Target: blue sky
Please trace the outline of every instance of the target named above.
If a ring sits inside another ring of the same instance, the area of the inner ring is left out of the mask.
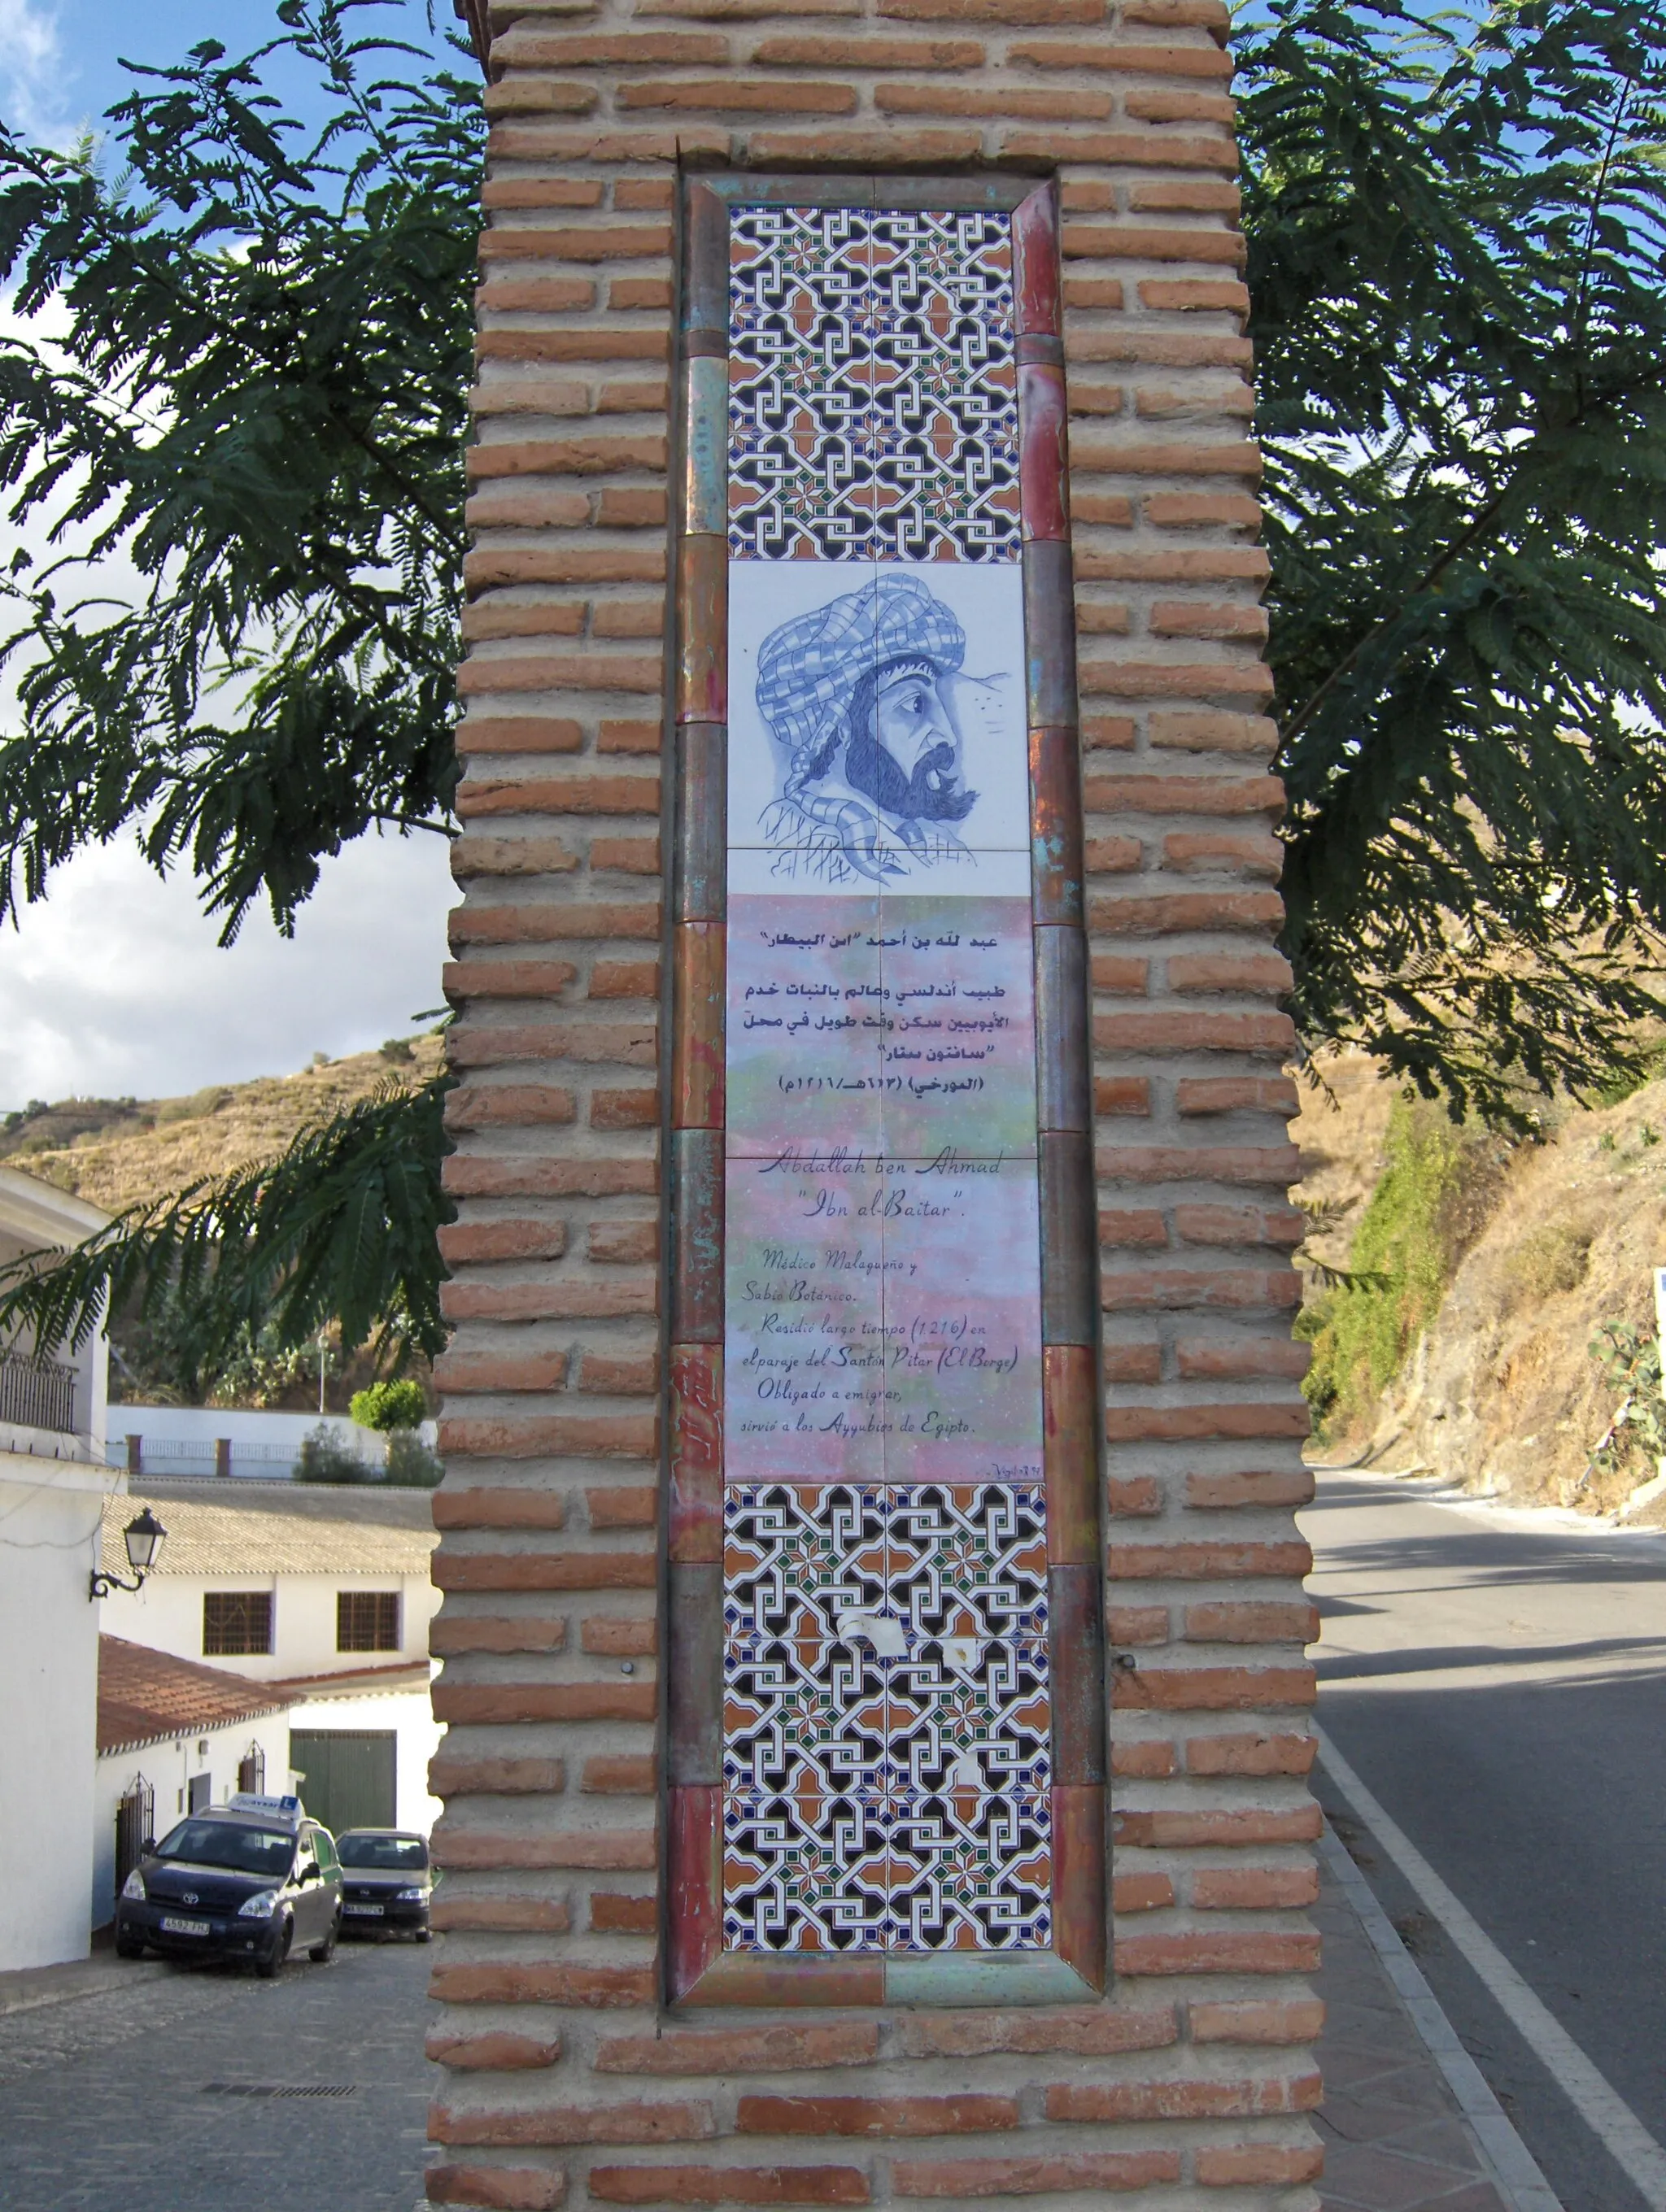
[[[433,836],[365,839],[331,863],[290,943],[256,915],[230,951],[219,949],[187,877],[159,881],[127,842],[81,854],[53,878],[47,899],[26,911],[20,927],[0,927],[0,1112],[39,1096],[166,1096],[299,1067],[319,1050],[336,1057],[411,1030],[411,1015],[440,1004],[446,914],[453,901],[445,841]],[[152,64],[173,63],[204,38],[218,38],[235,55],[263,42],[276,21],[268,0],[0,0],[0,116],[39,139],[65,144],[130,87],[117,57]],[[404,0],[363,14],[414,41],[429,38],[424,0]],[[12,701],[0,684],[0,733],[15,728]]]

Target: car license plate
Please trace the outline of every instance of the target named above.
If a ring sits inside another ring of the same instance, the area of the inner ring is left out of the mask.
[[[384,1908],[381,1905],[371,1904],[347,1903],[343,1909],[346,1915],[366,1917],[383,1917]]]
[[[179,1935],[206,1936],[210,1933],[210,1924],[208,1921],[168,1916],[163,1916],[161,1924],[163,1932]]]

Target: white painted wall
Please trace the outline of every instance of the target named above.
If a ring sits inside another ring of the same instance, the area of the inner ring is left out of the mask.
[[[268,1480],[289,1479],[305,1440],[321,1423],[316,1413],[185,1407],[119,1402],[109,1407],[107,1456],[111,1465],[128,1465],[128,1437],[139,1436],[144,1471],[154,1475],[214,1474],[216,1439],[230,1440],[232,1475]],[[386,1457],[386,1437],[338,1414],[329,1414],[321,1422],[342,1448],[355,1453],[368,1467],[380,1468]],[[435,1424],[425,1421],[418,1432],[431,1448],[438,1437]]]
[[[426,1686],[408,1691],[349,1696],[332,1694],[307,1699],[291,1707],[287,1724],[289,1730],[396,1731],[396,1826],[427,1835],[443,1811],[442,1803],[428,1793],[428,1766],[446,1731],[433,1718],[429,1691]],[[305,1782],[299,1786],[304,1802]]]
[[[116,1593],[97,1607],[104,1632],[258,1680],[272,1680],[428,1659],[429,1623],[441,1599],[426,1571],[415,1576],[344,1570],[331,1575],[281,1573],[199,1576],[168,1572],[166,1543],[158,1568],[137,1594]],[[204,1652],[203,1646],[204,1595],[209,1591],[268,1590],[273,1594],[271,1654],[245,1656]],[[337,1595],[341,1590],[399,1590],[401,1644],[398,1652],[339,1652],[337,1648]]]
[[[0,1452],[0,1970],[46,1965],[87,1955],[91,1918],[99,1607],[88,1600],[88,1578],[96,1561],[101,1507],[112,1480],[100,1466]]]
[[[222,1805],[236,1789],[239,1762],[256,1745],[264,1751],[266,1789],[279,1795],[289,1788],[289,1712],[283,1709],[195,1735],[98,1756],[93,1792],[92,1925],[102,1927],[112,1920],[114,1911],[115,1825],[118,1803],[137,1776],[153,1787],[155,1832],[160,1839],[186,1811],[188,1779],[206,1771],[210,1777],[210,1802]]]
[[[68,1432],[11,1423],[0,1426],[0,1452],[104,1463],[106,1451],[107,1340],[100,1325],[78,1349],[61,1345],[52,1347],[52,1358],[71,1370],[75,1376],[72,1425]],[[88,1204],[15,1170],[0,1167],[0,1266],[42,1249],[66,1249],[106,1224],[110,1217]],[[33,1339],[27,1335],[8,1340],[18,1349],[33,1349]]]

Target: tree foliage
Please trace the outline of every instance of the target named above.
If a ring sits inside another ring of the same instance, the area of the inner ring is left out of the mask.
[[[1272,661],[1289,808],[1285,882],[1296,1018],[1306,1042],[1361,1042],[1429,1092],[1517,1118],[1525,1089],[1595,1089],[1639,1053],[1638,1021],[1662,1012],[1656,971],[1666,911],[1666,19],[1641,0],[1530,0],[1420,21],[1392,0],[1277,0],[1237,41],[1259,429],[1265,452]]]
[[[1432,1094],[1517,1121],[1533,1088],[1597,1089],[1639,1060],[1639,1023],[1666,1015],[1653,973],[1666,923],[1666,24],[1644,0],[1474,0],[1468,13],[1418,15],[1394,0],[1260,0],[1235,35],[1281,763],[1290,793],[1286,878],[1294,1009],[1307,1042],[1358,1042]],[[43,894],[52,868],[82,843],[135,828],[157,866],[185,860],[228,935],[258,896],[286,927],[326,855],[372,824],[444,823],[454,774],[450,740],[480,135],[478,88],[350,33],[363,0],[282,0],[279,37],[245,63],[204,45],[180,69],[144,73],[110,119],[129,167],[112,181],[90,149],[70,161],[0,135],[0,271],[68,320],[57,350],[16,337],[0,347],[0,469],[17,518],[60,507],[94,552],[123,551],[148,581],[133,609],[76,600],[73,562],[13,574],[27,729],[0,749],[0,913]],[[441,1098],[434,1085],[307,1133],[269,1170],[188,1193],[0,1299],[0,1322],[84,1322],[87,1299],[166,1279],[240,1326],[272,1302],[287,1341],[339,1317],[344,1344],[438,1345]],[[319,73],[329,121],[309,135],[260,88],[275,57]]]

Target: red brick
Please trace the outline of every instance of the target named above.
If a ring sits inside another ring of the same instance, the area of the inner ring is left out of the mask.
[[[1207,604],[1200,602],[1158,602],[1149,611],[1147,624],[1150,634],[1159,637],[1265,640],[1269,624],[1265,611],[1257,606],[1240,604]]]
[[[1054,2085],[1046,2093],[1045,2112],[1049,2120],[1097,2122],[1244,2116],[1313,2110],[1321,2100],[1321,2082],[1316,2072],[1293,2076],[1269,2075],[1232,2081],[1122,2081],[1083,2085]]]
[[[590,1898],[590,1927],[593,1932],[655,1935],[658,1931],[660,1911],[658,1899],[651,1895],[643,1897],[614,1893],[593,1892]]]
[[[651,1528],[655,1522],[657,1492],[654,1486],[643,1485],[587,1489],[586,1494],[588,1521],[592,1528]]]
[[[543,903],[464,910],[452,915],[449,928],[453,943],[546,942],[585,938],[652,939],[660,926],[657,903],[638,902],[631,903],[575,901],[569,903]]]
[[[1112,1341],[1105,1346],[1103,1357],[1103,1370],[1107,1382],[1154,1383],[1161,1379],[1162,1348],[1157,1342],[1132,1344]]]
[[[914,166],[961,162],[976,158],[981,144],[981,133],[975,129],[915,130],[900,142],[893,130],[844,129],[751,133],[748,146],[753,161],[763,165],[812,161],[866,164],[885,161],[899,166],[905,161]]]
[[[1207,1245],[1274,1244],[1290,1248],[1300,1243],[1306,1231],[1305,1218],[1293,1206],[1271,1210],[1251,1206],[1218,1205],[1181,1205],[1173,1209],[1177,1233],[1186,1242]]]
[[[1084,782],[1084,805],[1090,811],[1159,814],[1185,812],[1219,815],[1279,812],[1284,805],[1284,788],[1278,778],[1201,774],[1163,775],[1102,774],[1088,776]]]
[[[1032,2157],[896,2161],[891,2168],[894,2193],[903,2198],[976,2198],[1085,2191],[1097,2192],[1135,2190],[1180,2179],[1181,2162],[1179,2152],[1151,2149]]]
[[[454,1489],[447,1485],[434,1494],[433,1510],[435,1527],[442,1530],[470,1528],[561,1528],[566,1522],[566,1499],[562,1493],[532,1488],[480,1486]]]
[[[1223,311],[1246,316],[1250,308],[1250,294],[1242,283],[1223,280],[1177,279],[1141,280],[1138,289],[1142,306],[1158,311]]]
[[[660,872],[660,848],[658,838],[614,838],[593,837],[591,842],[590,859],[593,870],[613,870],[620,872],[657,875]]]
[[[431,1793],[445,1798],[465,1794],[555,1794],[566,1788],[565,1764],[561,1759],[498,1757],[471,1759],[440,1752],[430,1759],[428,1772]]]
[[[1181,1115],[1194,1115],[1243,1111],[1265,1111],[1289,1117],[1298,1112],[1299,1101],[1293,1081],[1284,1076],[1237,1076],[1180,1079],[1176,1086],[1176,1105]]]
[[[656,998],[659,992],[659,968],[656,961],[633,962],[599,961],[593,965],[587,987],[589,998]]]
[[[1292,980],[1289,965],[1281,955],[1269,948],[1263,951],[1249,953],[1175,953],[1166,962],[1166,978],[1170,989],[1178,992],[1211,992],[1217,991],[1277,993],[1289,989]]]
[[[1106,1617],[1106,1635],[1111,1644],[1124,1646],[1147,1646],[1168,1643],[1170,1635],[1170,1622],[1167,1607],[1157,1606],[1140,1607],[1110,1607]]]
[[[1112,1517],[1147,1517],[1161,1514],[1163,1501],[1161,1487],[1153,1477],[1112,1478],[1108,1484],[1108,1503]]]
[[[532,1259],[559,1259],[567,1249],[568,1224],[560,1221],[501,1221],[486,1223],[443,1224],[439,1232],[439,1250],[448,1265]]]
[[[1140,867],[1145,854],[1139,839],[1119,836],[1089,839],[1085,842],[1084,860],[1087,874],[1133,872]]]
[[[1176,1899],[1172,1879],[1165,1874],[1135,1874],[1116,1876],[1113,1883],[1112,1908],[1117,1914],[1130,1914],[1172,1906]]]
[[[616,1753],[590,1757],[584,1763],[581,1788],[585,1793],[651,1796],[656,1789],[657,1762],[652,1754]]]
[[[1022,117],[1028,119],[1103,120],[1110,118],[1114,103],[1110,93],[1060,86],[1032,89],[1014,87],[976,90],[957,84],[882,83],[874,88],[874,102],[880,113],[950,117]]]
[[[763,39],[752,50],[749,59],[756,65],[865,70],[919,70],[927,71],[981,68],[987,52],[981,41],[952,39],[916,40],[800,34]]]
[[[657,1647],[656,1629],[653,1618],[587,1618],[581,1626],[581,1648],[589,1655],[607,1656],[627,1656],[654,1653]]]
[[[436,1893],[431,1906],[431,1922],[435,1929],[496,1933],[565,1934],[570,1928],[570,1914],[563,1898],[501,1893],[461,1897]]]
[[[1189,1607],[1185,1614],[1185,1637],[1191,1641],[1250,1643],[1293,1642],[1306,1644],[1318,1640],[1319,1621],[1316,1608],[1305,1601],[1284,1602],[1219,1602]]]
[[[1032,2054],[1057,2052],[1091,2057],[1169,2046],[1178,2040],[1178,2023],[1172,2008],[1139,2007],[1113,2009],[1088,2006],[1035,2011],[909,2011],[899,2015],[896,2026],[897,2047],[903,2056],[912,2057],[963,2057],[1005,2053]]]
[[[1200,2043],[1226,2042],[1253,2044],[1306,2044],[1316,2040],[1323,2025],[1326,2008],[1317,1997],[1286,2001],[1209,2002],[1194,2000],[1189,2008],[1192,2040]]]
[[[1176,1408],[1131,1406],[1108,1408],[1104,1430],[1111,1443],[1142,1441],[1182,1442],[1210,1439],[1244,1441],[1254,1438],[1304,1438],[1311,1431],[1310,1415],[1303,1403],[1285,1407],[1253,1402],[1245,1404],[1213,1403]]]
[[[1232,66],[1229,57],[1215,48],[1140,41],[1116,44],[1101,40],[1039,40],[1015,41],[1009,49],[1009,59],[1043,68],[1073,71],[1083,69],[1219,80],[1230,79]]]
[[[1201,1775],[1241,1776],[1304,1775],[1311,1770],[1316,1750],[1316,1738],[1311,1735],[1256,1732],[1189,1737],[1186,1746],[1187,1771]]]
[[[654,1717],[653,1685],[626,1681],[602,1683],[450,1683],[442,1680],[435,1683],[432,1694],[435,1718],[460,1725],[556,1721],[650,1720]]]
[[[1247,930],[1261,934],[1282,924],[1284,906],[1275,893],[1256,891],[1189,891],[1154,894],[1116,892],[1093,896],[1088,902],[1089,931],[1110,934],[1142,936],[1221,930]]]
[[[548,1393],[562,1389],[567,1371],[567,1354],[558,1352],[507,1355],[449,1352],[435,1364],[435,1383],[443,1393],[518,1391]]]
[[[446,1118],[448,1127],[468,1128],[527,1123],[561,1124],[575,1121],[575,1100],[572,1090],[558,1086],[525,1085],[496,1085],[487,1087],[463,1086],[447,1096]]]
[[[702,2076],[868,2064],[879,2057],[879,2029],[873,2022],[834,2023],[672,2032],[658,2035],[605,2037],[599,2040],[592,2063],[599,2072],[672,2076]]]
[[[590,2197],[599,2202],[635,2205],[677,2204],[865,2204],[871,2200],[866,2177],[859,2168],[836,2166],[717,2166],[702,2163],[698,2166],[592,2166],[587,2181]]]
[[[543,2038],[500,2031],[475,2035],[453,2033],[441,2028],[429,2029],[424,2046],[428,2059],[454,2070],[523,2070],[551,2067],[561,2056],[562,2044],[558,2034]]]
[[[613,1162],[567,1159],[535,1154],[492,1156],[453,1154],[447,1162],[446,1188],[453,1195],[483,1197],[538,1196],[601,1196],[652,1194],[658,1175],[652,1158]]]
[[[742,2094],[737,2107],[736,2131],[743,2135],[793,2135],[862,2136],[885,2138],[1003,2130],[1018,2126],[1020,2112],[1014,2098],[991,2094],[967,2092],[941,2096],[806,2097]]]
[[[1128,1848],[1241,1847],[1264,1844],[1313,1841],[1320,1832],[1321,1815],[1318,1806],[1310,1802],[1289,1811],[1122,1811],[1113,1815],[1113,1838]]]
[[[1102,1303],[1107,1311],[1159,1309],[1256,1308],[1284,1309],[1298,1305],[1302,1296],[1301,1279],[1292,1269],[1263,1270],[1217,1267],[1207,1268],[1126,1269],[1106,1273],[1102,1277]]]
[[[710,2106],[702,2101],[625,2102],[597,2106],[545,2105],[534,2109],[453,2111],[440,2105],[429,2106],[429,2140],[463,2145],[548,2146],[588,2143],[639,2144],[706,2139],[717,2134],[717,2122]]]
[[[1134,1778],[1163,1778],[1176,1771],[1175,1746],[1168,1741],[1124,1739],[1112,1743],[1110,1762],[1112,1773],[1119,1777]]]
[[[1092,957],[1091,966],[1091,981],[1094,989],[1106,992],[1143,994],[1147,988],[1150,964],[1147,959],[1106,954],[1097,954]]]
[[[1167,1224],[1161,1212],[1152,1209],[1136,1210],[1101,1210],[1098,1218],[1099,1243],[1104,1249],[1125,1249],[1143,1246],[1164,1247],[1168,1243]]]
[[[540,1620],[530,1615],[489,1617],[474,1614],[454,1614],[448,1612],[435,1619],[430,1625],[429,1646],[432,1656],[445,1657],[477,1651],[513,1652],[525,1650],[553,1651],[564,1647],[567,1626],[562,1619]]]
[[[757,112],[771,117],[790,114],[841,116],[855,112],[858,95],[850,86],[826,81],[792,81],[771,77],[753,81],[739,74],[714,79],[645,80],[617,85],[615,95],[622,112],[649,107],[707,113]]]
[[[1310,1363],[1310,1346],[1280,1338],[1243,1337],[1216,1339],[1183,1339],[1177,1347],[1177,1371],[1183,1379],[1237,1379],[1266,1376],[1299,1382]]]
[[[579,262],[660,257],[669,252],[672,240],[669,222],[647,225],[602,224],[583,225],[556,223],[487,228],[480,240],[481,261],[537,258]]]
[[[1145,1115],[1151,1112],[1149,1082],[1144,1078],[1114,1077],[1095,1077],[1094,1083],[1095,1112],[1106,1116],[1123,1115]]]
[[[1312,1571],[1312,1554],[1305,1541],[1293,1538],[1273,1542],[1222,1541],[1183,1543],[1124,1543],[1116,1550],[1110,1572],[1114,1579],[1206,1579],[1248,1577],[1286,1577],[1299,1579]]]
[[[1218,1510],[1246,1507],[1299,1506],[1310,1503],[1315,1493],[1314,1476],[1306,1468],[1298,1466],[1287,1469],[1189,1475],[1187,1479],[1186,1504],[1195,1510]]]
[[[656,1978],[653,1966],[610,1966],[556,1965],[539,1962],[508,1965],[441,1963],[433,1971],[429,1994],[445,2002],[528,2003],[609,2008],[653,2004],[656,1995]]]
[[[658,1389],[659,1361],[655,1353],[621,1358],[586,1352],[582,1358],[577,1385],[581,1392],[600,1395],[652,1395]]]
[[[447,2163],[428,2167],[423,2179],[428,2202],[489,2209],[489,2212],[553,2212],[565,2199],[567,2182],[561,2172],[511,2166],[467,2166]]]
[[[592,1094],[589,1118],[591,1127],[604,1129],[654,1127],[659,1119],[659,1094],[652,1088],[599,1090]]]
[[[1316,1685],[1310,1668],[1141,1668],[1118,1670],[1113,1684],[1112,1704],[1117,1710],[1201,1711],[1259,1710],[1286,1705],[1304,1706],[1314,1702]]]
[[[882,17],[917,21],[948,21],[957,23],[985,22],[1018,26],[1060,26],[1071,23],[1099,23],[1104,19],[1104,0],[878,0],[878,14]],[[1046,141],[1051,155],[1056,158],[1060,149],[1055,137]]]
[[[1320,1940],[1316,1935],[1225,1931],[1139,1936],[1118,1939],[1114,1947],[1116,1972],[1131,1975],[1268,1974],[1310,1973],[1318,1971]]]
[[[1145,1009],[1096,1013],[1091,1023],[1095,1048],[1109,1052],[1159,1050],[1199,1051],[1207,1050],[1288,1053],[1296,1043],[1294,1026],[1289,1017],[1279,1012],[1222,1012],[1189,1009],[1174,1012]]]
[[[1124,112],[1136,119],[1158,123],[1181,122],[1209,122],[1231,127],[1235,118],[1233,103],[1229,95],[1184,91],[1130,89],[1123,98]]]
[[[591,1261],[617,1264],[640,1264],[654,1261],[659,1256],[660,1233],[658,1221],[635,1222],[603,1221],[591,1223],[587,1237],[587,1255]]]
[[[668,445],[665,436],[581,434],[527,442],[496,441],[467,447],[467,468],[471,478],[539,475],[596,474],[636,469],[664,473],[667,464]]]
[[[440,1450],[508,1458],[578,1455],[638,1458],[653,1455],[657,1429],[653,1414],[526,1415],[442,1421]],[[496,1305],[479,1298],[447,1309],[455,1318],[471,1314],[496,1319],[653,1313],[654,1288],[650,1283],[641,1298],[620,1296],[635,1285],[605,1285],[606,1296],[577,1294],[564,1303],[533,1285],[524,1300]]]
[[[433,1831],[432,1849],[436,1864],[447,1868],[489,1870],[502,1868],[590,1868],[612,1870],[653,1869],[657,1863],[654,1833],[648,1827],[607,1831],[584,1829],[497,1833],[454,1826],[447,1817]],[[641,1712],[631,1712],[622,1717],[641,1720]],[[580,1713],[578,1718],[609,1717]]]
[[[1194,2155],[1195,2179],[1205,2185],[1226,2186],[1263,2185],[1292,2185],[1317,2179],[1323,2168],[1324,2153],[1317,2142],[1297,2147],[1278,2145],[1201,2146]]]
[[[1201,1869],[1192,1877],[1191,1902],[1198,1909],[1268,1911],[1303,1908],[1315,1902],[1318,1893],[1317,1869],[1311,1865],[1265,1869]]]

